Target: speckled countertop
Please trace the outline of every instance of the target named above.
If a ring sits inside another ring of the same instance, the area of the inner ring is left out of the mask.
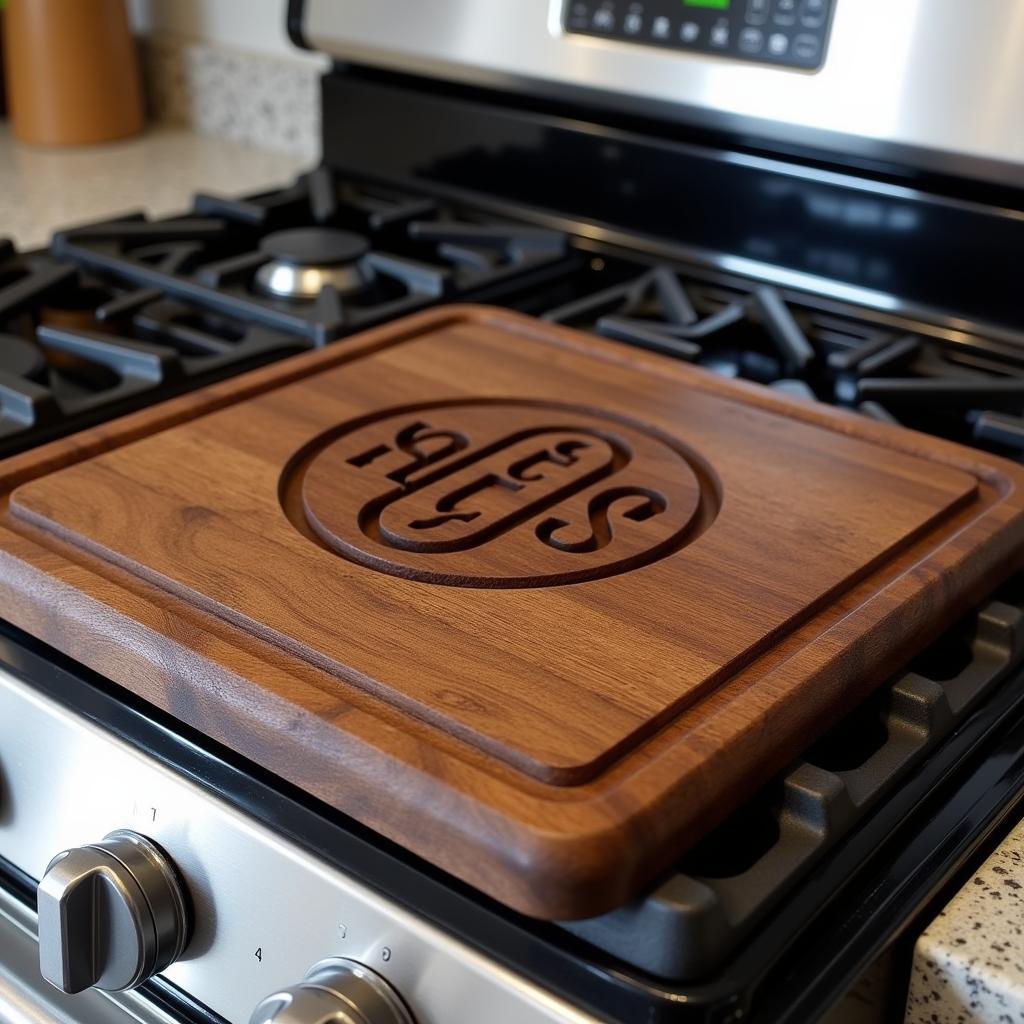
[[[913,970],[905,1024],[1017,1024],[1024,1021],[1024,822],[1020,823],[921,936],[915,947]]]
[[[192,193],[199,190],[234,195],[279,186],[313,163],[309,157],[259,149],[233,141],[201,135],[179,128],[151,128],[136,138],[102,145],[55,149],[30,147],[15,142],[6,123],[0,120],[0,237],[11,237],[21,249],[45,245],[54,229],[126,212],[143,211],[153,215],[164,215],[187,209]]]

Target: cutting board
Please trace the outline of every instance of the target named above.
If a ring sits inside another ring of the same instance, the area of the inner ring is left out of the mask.
[[[516,909],[548,919],[595,915],[626,900],[840,715],[1023,562],[1022,469],[983,453],[809,403],[507,312],[474,306],[425,313],[64,440],[0,464],[0,609],[2,616],[318,798]]]

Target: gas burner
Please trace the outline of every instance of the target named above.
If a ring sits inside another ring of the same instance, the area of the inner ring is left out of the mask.
[[[155,290],[241,320],[299,336],[317,345],[444,300],[494,301],[541,278],[557,276],[578,259],[563,233],[533,226],[489,220],[424,197],[342,179],[323,166],[284,189],[240,200],[204,195],[196,197],[192,216],[156,222],[136,217],[77,228],[54,236],[53,251],[110,279],[130,282],[143,291]]]
[[[0,455],[4,455],[304,348],[301,340],[168,299],[154,289],[112,286],[43,254],[18,254],[11,245],[0,242]],[[163,268],[178,266],[191,249],[185,244],[176,249],[148,255]]]
[[[30,267],[0,246],[1,330],[12,336],[11,303],[32,309],[40,334],[28,343],[49,353],[45,367],[20,346],[11,345],[0,361],[15,370],[2,378],[41,383],[60,374],[53,352],[65,330],[81,339],[120,337],[131,343],[166,345],[192,366],[242,365],[281,350],[316,346],[443,301],[495,302],[693,363],[718,374],[754,381],[801,400],[829,403],[1024,460],[1024,358],[1009,344],[959,333],[954,340],[933,327],[784,291],[774,286],[695,267],[644,264],[640,255],[585,256],[597,247],[571,243],[564,233],[535,225],[504,221],[463,205],[345,178],[321,166],[286,188],[243,199],[197,196],[191,215],[155,222],[138,215],[74,229],[55,236],[51,258]],[[60,392],[74,391],[74,405],[94,392],[116,393],[103,375],[86,375],[87,389],[61,378]],[[25,397],[4,400],[23,423],[43,415],[44,407]]]
[[[376,277],[375,269],[363,258],[370,252],[370,242],[364,237],[352,232],[316,226],[278,231],[264,237],[259,244],[260,251],[271,258],[259,267],[255,276],[255,287],[269,295],[283,298],[314,300],[325,286],[333,287],[341,296],[360,291],[370,285]]]
[[[543,314],[544,319],[565,324],[700,365],[723,376],[746,378],[805,401],[819,400],[852,408],[871,418],[904,425],[1024,461],[1024,360],[1018,351],[983,339],[961,336],[956,341],[876,323],[856,315],[830,315],[803,298],[788,296],[773,286],[661,265],[561,304]]]

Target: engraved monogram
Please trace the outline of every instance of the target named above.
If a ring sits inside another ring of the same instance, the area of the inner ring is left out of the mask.
[[[302,501],[308,526],[321,543],[356,561],[390,573],[424,581],[469,586],[541,586],[592,579],[644,564],[681,545],[702,507],[702,487],[685,453],[664,439],[629,422],[581,409],[523,402],[480,401],[387,412],[329,436],[307,462],[302,485]]]

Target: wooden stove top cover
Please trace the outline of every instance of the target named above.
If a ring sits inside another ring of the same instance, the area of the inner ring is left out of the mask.
[[[778,395],[507,312],[464,307],[429,312],[102,427],[3,463],[0,592],[4,617],[507,904],[540,917],[574,917],[603,911],[627,898],[762,780],[1022,561],[1021,469],[979,452]]]

